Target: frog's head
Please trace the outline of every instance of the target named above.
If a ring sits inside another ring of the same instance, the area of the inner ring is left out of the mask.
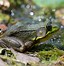
[[[37,38],[45,37],[48,32],[51,31],[52,31],[52,27],[51,23],[47,23],[46,27],[40,27],[40,28],[36,30],[36,34]],[[34,38],[33,40],[35,40]]]
[[[45,41],[47,37],[48,38],[52,37],[50,36],[54,34],[59,30],[59,27],[53,26],[50,24],[49,26],[47,23],[46,27],[42,27],[38,29],[36,35],[37,35],[36,40],[43,38],[43,41],[45,38]],[[35,40],[35,38],[31,39],[34,40]],[[48,37],[48,36],[49,36],[50,37]]]

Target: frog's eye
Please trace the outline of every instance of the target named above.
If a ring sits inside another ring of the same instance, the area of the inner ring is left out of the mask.
[[[46,28],[46,34],[48,31],[52,31],[52,22],[48,22],[50,23],[47,23]]]
[[[42,27],[38,29],[37,32],[37,37],[44,37],[46,34],[46,28],[44,27]]]

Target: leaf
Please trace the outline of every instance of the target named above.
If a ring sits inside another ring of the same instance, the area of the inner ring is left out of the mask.
[[[53,8],[64,7],[64,0],[33,0],[33,2],[37,5],[41,7],[48,7]]]

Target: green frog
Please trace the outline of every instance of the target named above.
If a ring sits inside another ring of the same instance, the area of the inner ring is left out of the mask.
[[[56,29],[52,31],[52,25],[48,25],[48,23],[46,27],[37,27],[37,24],[34,25],[38,28],[34,28],[31,24],[29,29],[28,26],[24,25],[24,26],[20,23],[22,22],[18,22],[18,23],[10,27],[3,35],[3,36],[0,41],[2,43],[3,42],[4,43],[3,46],[5,44],[4,48],[5,47],[11,48],[11,47],[16,50],[22,52],[26,51],[27,50],[33,46],[34,45],[43,41],[47,41],[45,40],[49,39],[50,35],[52,35],[52,33],[56,32],[57,30],[58,32],[58,28],[56,28]],[[50,28],[50,29],[49,30],[49,28]],[[50,32],[51,30],[51,33]],[[2,47],[2,44],[1,45]]]

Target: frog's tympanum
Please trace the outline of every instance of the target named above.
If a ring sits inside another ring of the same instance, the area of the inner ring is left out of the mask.
[[[23,52],[31,48],[33,45],[35,45],[36,43],[40,43],[41,41],[44,41],[48,39],[47,36],[50,37],[50,35],[48,35],[47,29],[50,31],[47,24],[47,27],[41,27],[36,29],[34,28],[34,29],[30,29],[33,28],[32,25],[30,25],[30,28],[28,28],[28,26],[25,25],[23,26],[22,24],[18,23],[14,25],[7,29],[7,31],[3,34],[3,36],[1,37],[1,39],[0,39],[0,46],[5,48],[7,47],[7,48],[12,48],[18,51]],[[58,30],[57,28],[55,32]],[[52,29],[52,27],[50,29]],[[38,27],[36,26],[36,27]],[[50,34],[52,34],[50,33]],[[49,26],[50,26],[50,25]],[[52,30],[51,30],[52,31]],[[53,33],[53,32],[52,32]],[[47,38],[47,39],[46,38]]]

